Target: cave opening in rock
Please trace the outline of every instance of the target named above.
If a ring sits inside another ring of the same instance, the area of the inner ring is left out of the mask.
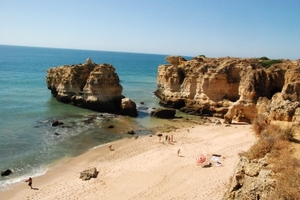
[[[281,92],[282,88],[276,87],[275,87],[271,89],[270,92],[270,96],[267,98],[271,99],[273,95],[279,92]]]
[[[179,81],[180,86],[183,82],[185,78],[185,74],[183,70],[179,69],[178,71]]]

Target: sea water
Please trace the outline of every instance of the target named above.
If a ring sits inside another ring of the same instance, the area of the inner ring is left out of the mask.
[[[152,123],[149,113],[149,108],[158,107],[158,100],[153,93],[156,89],[157,69],[160,64],[166,64],[165,55],[97,51],[28,47],[0,45],[0,172],[10,168],[14,172],[9,176],[0,178],[0,190],[12,183],[17,182],[29,176],[36,176],[46,172],[46,166],[57,160],[67,157],[78,155],[96,146],[121,138],[127,135],[118,130],[109,131],[103,127],[106,122],[120,124],[119,118],[106,114],[101,115],[96,112],[57,102],[52,96],[46,85],[46,70],[52,67],[84,63],[88,57],[96,64],[108,63],[113,65],[120,79],[120,83],[123,87],[123,95],[131,99],[139,105],[138,118],[127,118],[132,122],[145,127]],[[63,127],[54,127],[50,124],[55,120],[64,121]],[[94,123],[86,123],[92,116]]]

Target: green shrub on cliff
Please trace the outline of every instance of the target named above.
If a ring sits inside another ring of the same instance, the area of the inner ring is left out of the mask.
[[[279,63],[283,62],[282,61],[277,59],[273,59],[271,60],[266,57],[261,57],[259,62],[260,62],[261,65],[266,68],[266,69],[270,67],[274,64]]]
[[[270,60],[270,59],[264,56],[265,57],[260,57],[259,60]]]

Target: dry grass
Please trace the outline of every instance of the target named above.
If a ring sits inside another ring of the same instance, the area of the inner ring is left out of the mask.
[[[265,128],[266,130],[267,125],[268,127],[268,122],[264,116],[262,115],[258,115],[258,117],[254,119],[252,127],[256,136],[260,136],[260,135]]]
[[[294,157],[294,153],[293,142],[298,141],[294,139],[294,130],[291,128],[283,129],[280,127],[275,125],[271,125],[267,123],[263,116],[259,116],[254,122],[253,127],[254,132],[259,138],[256,144],[250,148],[248,152],[242,154],[250,159],[250,160],[262,158],[268,155],[270,166],[272,166],[271,169],[275,174],[274,179],[275,177],[277,186],[273,195],[270,199],[275,199],[300,200],[300,160]]]

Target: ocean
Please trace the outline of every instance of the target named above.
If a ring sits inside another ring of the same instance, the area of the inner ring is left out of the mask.
[[[10,184],[21,181],[30,176],[34,177],[46,173],[50,164],[58,160],[79,155],[96,146],[102,145],[121,138],[128,137],[124,130],[134,127],[148,128],[160,122],[150,117],[149,113],[152,108],[158,107],[158,100],[153,93],[156,89],[157,68],[161,64],[166,64],[165,55],[99,51],[28,47],[0,45],[0,131],[0,172],[10,168],[13,172],[10,176],[0,178],[0,190],[6,189]],[[58,102],[52,96],[46,85],[46,70],[52,67],[84,63],[88,57],[96,64],[108,63],[113,65],[120,79],[120,83],[123,87],[123,95],[133,100],[138,106],[139,117],[132,118],[99,113]],[[64,122],[64,127],[51,127],[52,120],[58,120]],[[117,128],[107,129],[107,124],[113,124]],[[93,119],[93,123],[86,123],[89,119]],[[147,134],[147,131],[141,131],[140,134]]]

